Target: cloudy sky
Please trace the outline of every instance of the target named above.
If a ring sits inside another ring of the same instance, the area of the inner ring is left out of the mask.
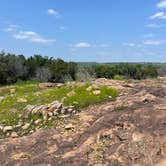
[[[108,62],[166,62],[166,0],[85,0],[0,0],[0,49],[8,52],[30,56],[36,54],[40,54],[57,58],[61,58],[68,61],[85,61]]]

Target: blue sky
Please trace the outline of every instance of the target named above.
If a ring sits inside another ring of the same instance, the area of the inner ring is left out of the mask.
[[[36,54],[40,54],[57,58],[61,58],[68,61],[82,61],[111,62],[166,62],[166,0],[85,0],[0,0],[0,49],[8,52],[30,56]]]

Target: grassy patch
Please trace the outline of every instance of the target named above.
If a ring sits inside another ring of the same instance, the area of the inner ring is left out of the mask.
[[[11,86],[3,87],[3,90],[0,91],[0,96],[4,97],[3,101],[0,102],[0,124],[2,123],[6,125],[12,125],[17,123],[19,115],[23,113],[24,108],[29,104],[33,105],[38,104],[47,104],[52,102],[56,100],[61,101],[63,101],[64,105],[67,106],[74,105],[77,109],[85,107],[94,104],[103,102],[109,100],[114,100],[118,94],[117,90],[105,86],[98,88],[94,88],[94,87],[89,91],[88,92],[87,88],[92,85],[90,83],[86,83],[86,84],[82,86],[78,86],[76,85],[72,87],[65,85],[60,88],[57,87],[48,89],[41,89],[38,87],[38,83],[34,82],[22,82]],[[100,91],[100,93],[96,95],[93,92],[96,90]]]
[[[116,80],[120,80],[118,81],[124,80],[124,77],[120,75],[115,75],[113,79]]]
[[[7,125],[12,125],[17,123],[19,119],[19,113],[15,111],[16,112],[8,111],[4,111],[0,112],[0,125],[1,123]]]
[[[100,94],[98,95],[94,95],[93,92],[94,88],[92,91],[86,91],[87,86],[83,86],[81,87],[76,87],[74,90],[75,94],[69,97],[68,96],[64,102],[65,106],[72,105],[75,103],[79,103],[77,104],[76,104],[76,108],[80,108],[88,106],[94,104],[109,100],[109,96],[111,96],[112,99],[115,99],[117,95],[117,91],[115,89],[109,88],[104,86],[100,88]]]

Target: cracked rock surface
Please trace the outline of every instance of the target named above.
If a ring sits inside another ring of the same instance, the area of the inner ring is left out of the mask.
[[[116,101],[112,101],[104,104],[92,106],[83,110],[72,117],[65,120],[64,124],[53,129],[46,129],[38,130],[34,133],[23,137],[0,139],[0,165],[7,166],[11,166],[15,165],[20,166],[29,166],[33,165],[38,166],[84,166],[90,165],[97,166],[166,166],[166,81],[162,80],[125,81],[115,81],[103,79],[95,80],[93,85],[105,85],[119,89],[120,94]]]

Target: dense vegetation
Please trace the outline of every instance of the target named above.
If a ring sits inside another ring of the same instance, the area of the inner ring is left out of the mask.
[[[60,59],[54,60],[56,59],[45,57],[43,57],[39,55],[35,55],[32,57],[26,58],[22,55],[7,54],[1,51],[0,56],[0,84],[8,84],[17,82],[19,80],[24,80],[22,81],[29,80],[45,81],[58,82],[64,82],[67,80],[75,80],[75,79],[77,64],[72,62],[67,63]]]
[[[121,76],[127,79],[131,78],[134,79],[138,79],[155,78],[158,76],[157,68],[158,67],[152,64],[131,64],[125,63],[127,64],[123,64],[105,65],[98,65],[95,69],[95,71],[97,78],[105,77],[106,78],[115,78],[120,79],[120,75]]]
[[[32,57],[26,58],[22,55],[17,55],[1,52],[0,55],[0,84],[9,84],[17,82],[20,80],[26,81],[29,80],[36,80],[42,82],[48,82],[46,81],[55,82],[63,82],[75,80],[82,81],[87,81],[96,78],[101,78],[101,77],[121,80],[122,79],[138,79],[155,78],[159,76],[166,76],[166,64],[153,64],[147,63],[149,64],[139,63],[136,64],[132,63],[107,64],[87,63],[82,63],[66,62],[60,59],[56,59],[47,57],[43,57],[39,55],[35,55]]]

